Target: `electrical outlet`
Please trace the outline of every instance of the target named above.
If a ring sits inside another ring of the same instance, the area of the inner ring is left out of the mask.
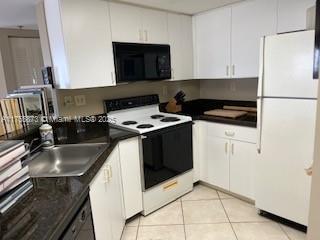
[[[85,95],[78,95],[74,97],[76,106],[82,106],[86,105],[86,99]]]
[[[74,105],[73,97],[71,96],[65,96],[64,99],[64,106],[69,107]]]

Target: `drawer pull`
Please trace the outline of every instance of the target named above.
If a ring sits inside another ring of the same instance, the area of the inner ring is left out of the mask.
[[[225,131],[225,135],[230,137],[234,137],[235,136],[235,132],[229,131]]]
[[[167,189],[172,188],[176,186],[177,184],[178,186],[178,181],[173,181],[175,182],[172,182],[168,184],[163,187],[163,190],[169,190]]]
[[[225,146],[225,152],[227,155],[228,151],[228,143],[226,141]]]
[[[305,169],[305,171],[308,176],[312,176],[313,172],[313,167],[312,166],[309,168]]]

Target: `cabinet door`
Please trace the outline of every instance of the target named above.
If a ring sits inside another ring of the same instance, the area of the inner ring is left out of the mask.
[[[195,121],[195,122],[192,128],[193,149],[193,173],[194,183],[199,181],[200,179],[200,167],[201,169],[200,162],[200,127],[201,123],[199,121]]]
[[[182,27],[181,19],[181,15],[169,13],[168,16],[168,32],[169,40],[171,55],[172,78],[172,80],[179,80],[181,79],[183,74],[182,53],[182,32],[181,25]]]
[[[107,182],[106,170],[106,166],[103,166],[97,174],[93,180],[90,185],[90,192],[89,192],[92,210],[93,221],[96,240],[112,239],[111,224],[110,216],[109,211],[109,207],[111,203],[107,191],[107,185],[106,180]]]
[[[143,210],[142,196],[141,175],[141,171],[140,164],[141,166],[140,157],[140,153],[139,149],[140,147],[139,143],[141,138],[132,138],[127,140],[119,142],[120,157],[121,169],[124,201],[125,215],[126,219],[127,219],[137,214]]]
[[[184,15],[181,16],[182,23],[181,21],[181,26],[182,34],[181,32],[182,40],[181,42],[182,50],[181,54],[182,58],[182,68],[181,79],[185,80],[186,79],[193,79],[193,38],[192,21],[192,17]]]
[[[277,31],[278,33],[289,32],[293,31],[304,30],[306,29],[307,19],[307,9],[315,5],[316,1],[317,0],[277,0],[279,1],[278,6],[278,27]]]
[[[192,31],[192,18],[189,16],[175,14],[169,13],[168,16],[168,26],[169,42],[171,49],[171,54],[172,76],[172,80],[184,80],[193,78],[193,45],[192,38],[193,40]]]
[[[231,74],[233,78],[245,78],[258,77],[259,71],[260,38],[266,35],[272,35],[276,33],[277,21],[277,0],[256,0],[254,1],[247,1],[243,3],[236,4],[232,6],[232,57]]]
[[[80,88],[99,87],[115,85],[114,76],[113,78],[114,69],[113,52],[112,45],[111,32],[108,2],[97,0],[86,1],[88,0],[61,0],[60,7],[64,45],[66,53],[70,85],[68,88]],[[59,66],[60,63],[54,62],[54,64]],[[65,79],[60,80],[65,82]],[[53,38],[56,36],[50,36]]]
[[[11,50],[13,61],[14,69],[15,71],[16,83],[18,87],[28,85],[39,84],[43,83],[42,82],[41,68],[43,67],[43,60],[41,51],[40,38],[22,38],[13,37],[9,38]]]
[[[142,9],[143,25],[144,32],[143,33],[144,37],[144,41],[148,43],[164,44],[168,44],[168,30],[167,13],[163,12],[164,11],[159,11],[147,9]]]
[[[229,155],[230,141],[226,139],[208,136],[206,146],[206,157],[205,161],[207,166],[206,168],[207,170],[206,177],[208,183],[219,187],[224,189],[229,190]]]
[[[119,155],[119,151],[117,146],[113,151],[113,152],[109,158],[107,163],[109,174],[108,191],[109,207],[111,228],[112,232],[113,240],[119,240],[121,237],[123,229],[125,224],[125,220],[123,208],[123,203],[122,186],[119,162],[120,162]]]
[[[231,7],[225,7],[198,15],[194,17],[195,25],[195,34],[196,48],[195,50],[196,78],[202,79],[221,78],[228,78],[230,73],[229,69],[231,53],[230,49],[231,25]]]
[[[257,157],[256,145],[251,143],[244,142],[238,141],[231,141],[230,168],[230,191],[254,200],[254,169]]]
[[[122,42],[131,42],[136,43],[143,42],[142,15],[142,9],[140,8],[128,5],[115,3],[110,3],[110,15],[111,19],[112,39],[113,41]]]

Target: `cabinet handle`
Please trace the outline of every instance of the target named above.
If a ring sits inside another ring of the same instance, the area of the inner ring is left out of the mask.
[[[313,172],[313,166],[308,167],[310,168],[305,169],[305,171],[308,176],[312,176]]]
[[[226,74],[228,77],[230,73],[230,69],[228,64],[226,67]]]
[[[35,68],[32,69],[33,80],[33,84],[36,85],[38,81],[38,79],[37,74]]]
[[[232,142],[231,149],[232,155],[234,155],[234,144]]]
[[[145,42],[148,42],[148,31],[146,30],[144,31],[145,35]]]
[[[143,41],[143,30],[140,29],[139,32],[139,40],[142,41]]]
[[[235,65],[232,65],[232,76],[235,76]]]
[[[112,85],[113,83],[115,86],[115,77],[114,72],[111,72]]]
[[[225,145],[225,152],[227,155],[228,151],[228,142],[226,142]]]
[[[108,169],[109,173],[109,180],[113,177],[113,173],[112,168],[110,165]]]
[[[106,166],[104,169],[105,181],[103,182],[108,183],[109,183],[110,178],[109,177],[109,169],[108,171],[109,166]]]

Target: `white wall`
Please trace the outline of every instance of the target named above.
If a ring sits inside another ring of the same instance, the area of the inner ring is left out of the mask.
[[[201,80],[200,87],[200,98],[207,99],[235,100],[252,101],[256,101],[257,97],[257,93],[258,79],[252,78],[254,79],[235,79],[213,80]]]
[[[0,98],[2,98],[6,97],[7,93],[7,89],[6,84],[4,70],[3,65],[1,51],[0,53]]]
[[[57,90],[57,96],[59,108],[59,115],[63,116],[86,115],[91,115],[104,113],[103,100],[107,99],[111,99],[144,95],[153,94],[158,94],[161,102],[166,102],[176,94],[179,90],[183,90],[186,94],[186,100],[199,99],[199,87],[200,83],[196,80],[187,80],[185,81],[181,81],[171,82],[167,81],[137,83],[116,86],[116,87],[99,88],[76,90]],[[68,107],[64,105],[64,96],[75,96],[77,95],[85,95],[87,104],[84,106],[70,106]]]
[[[257,95],[257,79],[245,79],[231,80],[191,80],[172,82],[168,81],[135,83],[134,84],[122,85],[114,87],[76,90],[57,90],[57,95],[59,110],[59,115],[65,116],[82,115],[89,115],[100,114],[104,112],[103,104],[103,100],[108,99],[154,94],[158,94],[161,102],[166,102],[176,94],[180,90],[185,91],[187,100],[200,99],[198,98],[213,99],[241,100],[256,101]],[[73,97],[77,95],[85,95],[87,104],[84,106],[64,106],[64,96],[71,96]],[[230,89],[234,85],[236,89]]]

